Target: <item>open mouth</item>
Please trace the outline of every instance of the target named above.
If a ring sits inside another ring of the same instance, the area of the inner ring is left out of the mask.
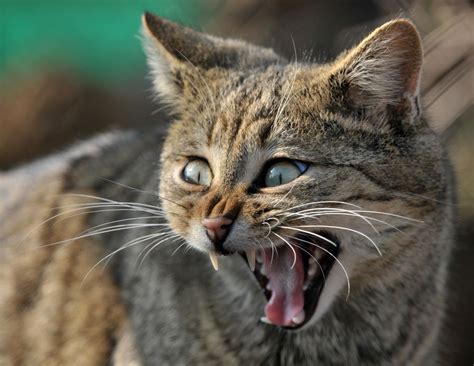
[[[254,254],[242,254],[262,289],[267,300],[265,308],[265,315],[260,321],[289,329],[297,329],[303,326],[311,320],[316,310],[325,282],[334,263],[339,250],[339,243],[333,235],[325,233],[317,233],[318,237],[306,235],[299,235],[292,239],[288,240],[289,245],[279,246],[273,249],[269,248],[256,250],[256,258],[248,258]]]

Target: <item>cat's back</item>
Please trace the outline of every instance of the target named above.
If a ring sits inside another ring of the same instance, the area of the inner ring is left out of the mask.
[[[0,365],[37,364],[59,365],[64,364],[76,364],[99,365],[108,363],[116,348],[117,340],[124,335],[126,327],[125,311],[120,299],[120,292],[107,272],[95,271],[89,274],[89,281],[83,279],[103,254],[95,238],[85,236],[78,240],[70,241],[88,229],[88,207],[84,203],[85,196],[97,196],[113,184],[103,184],[114,178],[128,177],[147,150],[150,155],[150,145],[159,145],[159,136],[152,133],[128,132],[117,132],[103,135],[76,145],[65,151],[0,174],[0,290],[2,294],[0,298]],[[73,337],[83,333],[86,337]],[[77,314],[87,314],[83,318]]]

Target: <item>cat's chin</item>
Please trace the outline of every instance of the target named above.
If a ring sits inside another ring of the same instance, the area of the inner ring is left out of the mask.
[[[240,254],[249,264],[249,268],[253,273],[267,300],[265,308],[265,316],[261,318],[262,322],[290,330],[300,329],[311,321],[316,311],[323,288],[339,252],[340,243],[337,238],[328,233],[322,232],[315,235],[299,235],[290,240],[286,244],[271,248],[260,249],[256,251],[256,260],[247,257],[249,252]]]

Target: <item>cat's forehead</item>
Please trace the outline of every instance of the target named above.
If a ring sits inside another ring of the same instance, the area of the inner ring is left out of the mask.
[[[321,101],[317,99],[319,93],[309,92],[308,88],[314,88],[313,80],[308,80],[305,68],[295,65],[275,66],[253,72],[229,72],[213,84],[206,85],[194,99],[195,108],[190,107],[178,122],[173,126],[175,146],[180,146],[184,155],[199,155],[211,150],[218,156],[225,156],[228,160],[233,156],[240,158],[253,154],[277,154],[295,145],[296,140],[301,141],[301,135],[317,137],[318,131],[314,123]]]

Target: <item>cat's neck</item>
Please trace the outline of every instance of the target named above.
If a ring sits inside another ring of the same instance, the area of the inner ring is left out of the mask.
[[[351,294],[347,302],[343,292],[338,296],[330,308],[316,323],[300,331],[286,331],[258,322],[265,305],[264,297],[247,268],[245,263],[238,255],[221,259],[221,270],[217,273],[211,268],[207,257],[199,253],[176,248],[182,243],[172,241],[150,252],[143,258],[143,246],[134,246],[122,251],[114,257],[113,268],[129,310],[131,321],[138,347],[145,359],[181,363],[198,364],[207,360],[216,360],[216,364],[235,364],[254,363],[257,359],[262,364],[345,364],[347,360],[357,360],[362,364],[383,364],[387,357],[401,364],[421,363],[424,357],[436,357],[431,351],[440,323],[440,317],[426,316],[422,314],[438,314],[443,300],[443,284],[436,280],[446,268],[441,255],[434,255],[448,235],[441,234],[433,243],[433,232],[424,228],[409,235],[428,244],[422,258],[419,253],[408,250],[396,260],[386,263],[384,269],[371,280],[358,283],[357,278],[353,279]],[[126,159],[125,163],[114,163],[117,152],[111,147],[109,160],[106,153],[103,159],[110,173],[97,181],[96,188],[99,195],[115,200],[157,205],[159,200],[155,193],[158,184],[156,166],[149,161],[156,159],[159,147],[151,143],[157,139],[132,139],[127,146],[120,144],[121,153],[133,154],[134,160]],[[142,235],[153,233],[154,228],[144,228],[126,234],[118,233],[104,237],[105,251],[116,250],[121,245]],[[102,213],[93,217],[92,221],[97,224],[130,217],[123,212]],[[418,256],[420,263],[431,262],[430,267],[422,270],[414,265],[406,265],[406,256]],[[75,171],[80,174],[81,165]]]

